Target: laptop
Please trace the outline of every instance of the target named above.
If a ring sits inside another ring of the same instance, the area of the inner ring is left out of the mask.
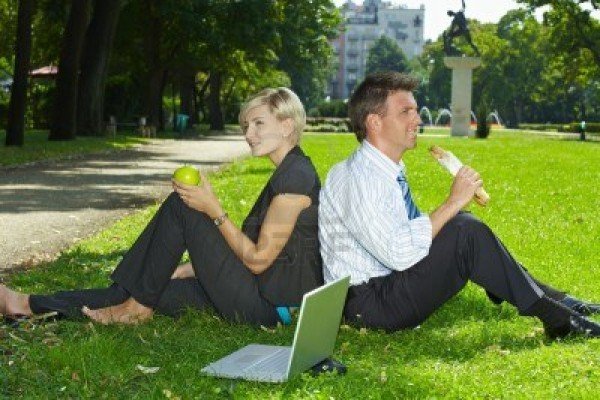
[[[250,344],[223,358],[204,367],[201,371],[208,375],[229,378],[238,378],[247,380],[267,382],[284,382],[312,367],[330,356],[333,352],[348,288],[350,276],[347,276],[310,291],[303,296],[301,308],[292,346],[278,346],[272,345]]]

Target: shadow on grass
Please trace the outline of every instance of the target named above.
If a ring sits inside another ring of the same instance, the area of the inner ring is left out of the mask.
[[[77,247],[72,250],[62,254],[54,261],[41,263],[31,267],[20,267],[0,273],[0,280],[12,287],[28,293],[45,294],[61,290],[69,290],[99,287],[105,287],[110,284],[109,276],[128,249],[116,249],[112,251],[100,253],[85,251]]]
[[[144,191],[143,187],[160,185],[169,191],[171,174],[163,171],[159,165],[165,154],[140,151],[132,152],[125,151],[118,154],[110,154],[72,163],[59,162],[52,166],[34,167],[9,171],[0,177],[0,201],[3,213],[13,214],[36,211],[71,211],[87,209],[109,210],[150,204],[155,201],[156,193]],[[201,161],[191,158],[186,159],[178,158],[169,162],[180,164],[190,164],[199,166],[216,167],[220,166],[224,160],[215,160]],[[243,174],[265,173],[273,170],[259,168],[255,171],[251,169]],[[145,163],[142,173],[139,168],[139,162]],[[129,169],[137,172],[130,174]]]

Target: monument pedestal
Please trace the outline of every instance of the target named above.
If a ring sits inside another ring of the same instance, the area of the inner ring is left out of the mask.
[[[444,57],[444,64],[452,70],[451,103],[452,120],[451,121],[451,136],[466,136],[470,134],[471,107],[472,93],[472,70],[481,65],[481,59],[478,57]]]

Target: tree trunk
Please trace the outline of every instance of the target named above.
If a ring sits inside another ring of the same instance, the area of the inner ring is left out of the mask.
[[[142,100],[143,110],[144,114],[147,118],[148,123],[158,128],[160,121],[160,113],[162,109],[162,85],[164,70],[161,62],[160,51],[162,31],[162,26],[160,18],[157,11],[155,2],[151,0],[145,2],[148,13],[148,20],[145,26],[143,43],[146,71],[142,85],[143,89],[142,92],[144,96]]]
[[[208,101],[209,102],[210,124],[210,130],[223,130],[224,128],[223,116],[221,108],[220,100],[220,96],[222,81],[221,73],[217,71],[212,71],[210,75],[209,81],[210,89]]]
[[[5,142],[6,146],[22,146],[24,143],[24,126],[25,112],[27,97],[27,86],[31,52],[32,32],[31,24],[34,6],[34,0],[20,0],[19,4],[18,13],[17,34],[15,46],[15,63],[13,81],[8,112],[8,119]]]
[[[49,140],[74,140],[77,126],[76,126],[78,83],[78,75],[83,44],[89,20],[91,5],[91,0],[72,0],[70,12],[64,33],[56,83],[56,91],[53,121],[50,132]]]
[[[165,131],[165,125],[163,107],[163,97],[164,93],[168,80],[168,74],[169,76],[168,70],[164,69],[162,75],[159,92],[157,98],[157,102],[156,106],[158,113],[158,131]]]
[[[205,94],[208,87],[210,75],[207,80],[201,86],[200,90],[195,90],[195,106],[194,113],[197,117],[200,113],[202,116],[203,121],[206,114],[205,107]],[[201,122],[198,119],[197,123]]]
[[[190,118],[191,123],[193,118],[194,112],[194,107],[193,100],[194,96],[195,78],[195,72],[191,69],[184,69],[180,75],[180,112],[189,116]]]
[[[105,86],[108,69],[108,64],[116,31],[117,23],[121,7],[122,0],[95,0],[95,6],[92,18],[86,34],[85,42],[81,64],[81,72],[78,95],[77,116],[78,134],[85,136],[101,136],[104,132],[104,100]]]

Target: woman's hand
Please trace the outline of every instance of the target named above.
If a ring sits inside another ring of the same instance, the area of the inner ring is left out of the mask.
[[[205,213],[211,218],[216,218],[223,214],[223,211],[219,202],[212,189],[210,183],[204,175],[200,173],[201,177],[201,181],[199,185],[188,185],[172,180],[173,189],[187,206],[195,210]]]

